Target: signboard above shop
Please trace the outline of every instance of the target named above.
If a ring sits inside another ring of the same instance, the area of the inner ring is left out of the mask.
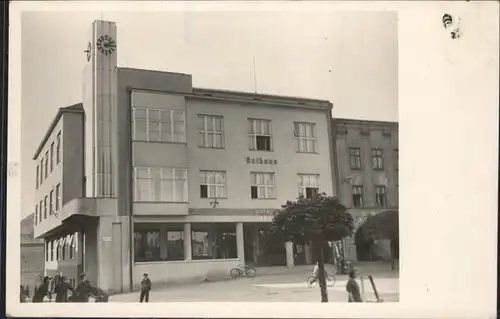
[[[276,159],[268,159],[260,157],[250,157],[248,156],[244,158],[246,163],[249,164],[260,164],[277,165],[277,163],[278,163]]]

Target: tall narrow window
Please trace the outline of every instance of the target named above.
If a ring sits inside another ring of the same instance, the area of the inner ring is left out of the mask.
[[[42,217],[43,213],[42,215],[43,205],[43,201],[40,201],[39,204],[39,222],[43,221],[42,220]]]
[[[383,159],[383,151],[382,149],[374,148],[376,149],[372,149],[372,168],[375,169],[382,169],[384,168]]]
[[[317,153],[317,143],[316,128],[316,124],[314,123],[294,122],[294,135],[296,139],[296,152],[301,153]]]
[[[299,190],[299,196],[302,196],[306,198],[311,199],[319,192],[319,175],[317,174],[298,174]]]
[[[349,151],[350,161],[350,165],[351,169],[361,169],[361,152],[360,148],[350,148]]]
[[[39,185],[40,172],[40,168],[39,165],[37,165],[36,170],[36,189],[38,189]]]
[[[353,206],[356,208],[362,208],[364,207],[363,198],[363,190],[362,186],[352,186],[352,192]]]
[[[38,205],[36,205],[35,208],[34,224],[35,225],[37,225],[38,221]]]
[[[44,171],[45,171],[44,173],[46,179],[48,177],[49,167],[49,151],[47,150],[45,154]]]
[[[49,196],[49,215],[52,215],[54,211],[53,198],[54,200],[53,196],[54,194],[54,190],[51,190]]]
[[[226,176],[225,172],[221,171],[200,171],[200,198],[226,198]]]
[[[48,205],[48,196],[45,196],[44,201],[44,219],[48,218],[47,217]]]
[[[272,199],[276,198],[275,187],[275,177],[274,173],[251,173],[251,199]]]
[[[250,150],[265,151],[273,151],[273,145],[271,127],[271,121],[263,119],[248,119],[248,128],[249,148]]]
[[[216,148],[220,149],[224,148],[224,135],[223,118],[222,116],[204,115],[198,115],[199,126],[198,141],[198,146],[208,148]]]
[[[49,240],[45,240],[45,261],[49,261]]]
[[[51,240],[50,243],[50,261],[53,261],[54,259],[54,240]]]
[[[44,180],[44,169],[45,165],[44,164],[44,160],[43,155],[40,163],[40,178],[39,185],[43,185],[42,184]]]
[[[52,173],[54,166],[54,147],[55,143],[53,142],[52,141],[50,148],[50,170]]]
[[[55,210],[58,211],[59,211],[60,205],[60,199],[61,201],[60,194],[60,184],[57,184],[55,192]]]
[[[384,186],[376,186],[376,206],[379,207],[385,207],[387,206],[386,197],[386,187]]]
[[[60,163],[61,159],[61,133],[60,131],[57,135],[56,148],[56,160],[58,164]]]

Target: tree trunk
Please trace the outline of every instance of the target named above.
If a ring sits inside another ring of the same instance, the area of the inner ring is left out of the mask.
[[[325,270],[324,263],[324,257],[323,250],[324,252],[323,242],[321,241],[314,241],[314,245],[316,253],[318,265],[319,273],[319,282],[321,294],[321,302],[328,302],[328,296],[326,286]]]

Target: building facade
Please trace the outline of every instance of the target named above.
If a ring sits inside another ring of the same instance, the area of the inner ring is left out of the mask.
[[[375,242],[365,242],[356,231],[368,216],[389,210],[398,210],[399,195],[398,166],[399,151],[398,144],[398,122],[381,122],[346,119],[332,119],[333,139],[332,139],[335,156],[334,167],[336,174],[336,183],[337,195],[341,203],[348,208],[354,219],[356,229],[354,235],[345,239],[345,258],[356,261],[368,261],[380,259],[390,258],[391,248],[398,258],[399,243],[382,240]]]
[[[203,280],[228,275],[231,268],[243,263],[262,265],[289,265],[312,262],[308,245],[285,244],[268,234],[273,212],[288,200],[321,192],[332,195],[336,192],[332,165],[334,158],[331,115],[332,105],[329,101],[193,88],[191,75],[117,67],[117,28],[113,22],[95,21],[92,26],[87,52],[88,63],[84,71],[83,103],[60,109],[34,157],[37,166],[35,236],[46,239],[46,272],[61,271],[74,281],[81,271],[104,290],[122,292],[139,286],[142,274],[147,272],[153,282]]]
[[[28,288],[31,296],[33,295],[35,285],[40,283],[40,276],[43,276],[45,264],[44,253],[44,240],[34,238],[34,215],[33,213],[21,220],[21,239],[20,243],[21,285]]]

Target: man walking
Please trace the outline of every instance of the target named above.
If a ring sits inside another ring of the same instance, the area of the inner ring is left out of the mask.
[[[49,289],[50,279],[48,276],[44,276],[42,280],[43,280],[42,284],[36,288],[35,289],[35,294],[34,294],[32,302],[43,302],[44,297],[48,295],[49,293]]]
[[[361,294],[360,292],[360,288],[357,282],[356,281],[356,270],[351,270],[349,273],[349,279],[346,285],[346,290],[348,293],[348,302],[362,302]]]
[[[151,289],[151,282],[149,278],[147,273],[143,273],[143,278],[141,282],[141,287],[140,300],[141,304],[143,301],[147,303],[149,302],[149,293]]]
[[[58,281],[55,286],[54,291],[56,295],[55,302],[68,302],[68,291],[70,291],[74,294],[75,294],[75,290],[67,281],[65,276],[59,276]]]

